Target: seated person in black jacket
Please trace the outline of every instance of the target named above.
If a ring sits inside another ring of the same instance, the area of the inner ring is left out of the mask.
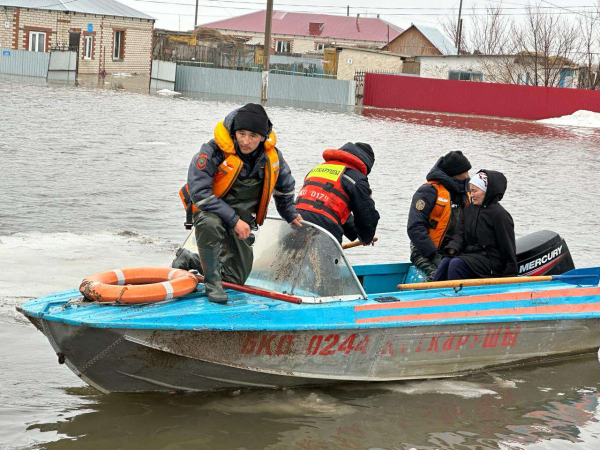
[[[471,164],[461,151],[451,151],[439,159],[427,175],[427,182],[419,187],[413,197],[408,217],[407,232],[410,239],[411,261],[417,268],[424,272],[427,281],[431,281],[444,255],[445,248],[452,238],[462,215],[463,208],[468,204],[468,181]]]
[[[304,184],[297,197],[296,208],[301,214],[302,220],[313,223],[327,230],[341,243],[344,235],[351,241],[358,239],[365,245],[372,243],[380,216],[371,197],[371,191],[368,178],[375,161],[374,152],[369,144],[357,142],[358,143],[347,143],[339,149],[329,149],[324,151],[323,156],[325,162],[313,168],[305,178]]]
[[[515,243],[514,224],[512,217],[499,203],[505,193],[507,185],[506,177],[500,172],[488,170],[481,170],[470,180],[471,198],[471,203],[464,208],[462,218],[452,240],[447,244],[446,253],[450,256],[443,259],[434,276],[434,281],[492,277],[517,276],[516,247]]]

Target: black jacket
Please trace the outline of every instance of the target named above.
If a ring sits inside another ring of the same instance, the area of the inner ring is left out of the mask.
[[[429,236],[430,222],[430,216],[437,199],[437,191],[435,187],[430,184],[423,184],[414,194],[408,216],[407,231],[410,240],[420,254],[424,257],[430,259],[436,255],[437,248]],[[429,172],[426,178],[427,181],[439,181],[450,192],[453,211],[449,226],[449,231],[441,245],[440,250],[444,248],[451,239],[455,231],[457,224],[455,218],[460,219],[461,214],[455,214],[461,211],[467,199],[467,194],[466,189],[468,180],[455,180],[444,172],[439,168],[440,158]],[[421,207],[424,203],[423,209],[418,209],[417,206]]]
[[[507,276],[517,276],[517,266],[514,224],[512,217],[499,203],[507,189],[507,179],[501,172],[484,170],[488,177],[488,186],[482,206],[470,204],[464,208],[463,217],[452,240],[448,245],[447,249],[453,248],[458,252],[458,256],[465,261],[474,273],[480,277]]]
[[[344,235],[351,241],[358,239],[364,243],[369,243],[373,240],[380,216],[371,197],[372,193],[367,176],[357,170],[346,168],[342,180],[342,187],[349,197],[351,214],[343,227],[339,225],[323,215],[305,210],[297,211],[305,220],[328,230],[340,243]],[[373,161],[360,148],[350,142],[339,148],[357,157],[367,166],[367,175],[372,170]]]

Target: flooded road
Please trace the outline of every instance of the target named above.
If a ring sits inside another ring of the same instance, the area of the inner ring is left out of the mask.
[[[101,90],[91,84],[76,87],[0,77],[0,278],[0,448],[93,449],[115,448],[164,449],[302,449],[597,448],[600,437],[600,368],[595,355],[566,362],[480,374],[460,379],[396,383],[339,385],[334,388],[238,392],[198,395],[101,395],[58,364],[47,339],[14,310],[30,298],[75,287],[89,274],[118,267],[169,264],[175,247],[185,239],[184,214],[177,192],[185,182],[189,162],[201,144],[210,138],[215,124],[244,101],[160,96],[130,91],[111,85]],[[450,150],[463,150],[475,167],[504,171],[509,181],[503,205],[514,217],[517,237],[545,228],[557,231],[566,239],[577,267],[597,265],[600,254],[600,217],[594,184],[600,167],[600,131],[479,118],[371,110],[358,114],[347,110],[273,105],[268,108],[281,149],[298,181],[319,161],[322,151],[353,140],[371,143],[377,160],[370,179],[381,216],[377,247],[348,250],[352,262],[396,262],[408,260],[408,241],[405,228],[410,199],[438,157]]]

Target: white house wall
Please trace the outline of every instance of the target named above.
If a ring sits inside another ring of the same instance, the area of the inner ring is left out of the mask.
[[[502,70],[508,61],[515,57],[488,55],[465,55],[457,56],[419,56],[417,58],[420,63],[420,76],[424,78],[447,79],[450,71],[460,71],[481,72],[483,76],[483,82],[489,82],[508,83],[511,81],[506,79],[506,71]],[[515,84],[520,73],[520,84],[525,84],[526,77],[526,73],[530,72],[530,84],[533,84],[532,68],[515,65],[512,70]],[[577,71],[571,83],[564,87],[577,87]],[[538,69],[538,79],[543,80],[543,69]],[[556,84],[560,80],[557,77]]]
[[[349,49],[345,48],[339,51],[338,60],[338,69],[337,76],[338,80],[353,80],[356,71],[381,71],[398,73],[402,73],[403,63],[400,56],[378,52],[372,52],[355,49]]]

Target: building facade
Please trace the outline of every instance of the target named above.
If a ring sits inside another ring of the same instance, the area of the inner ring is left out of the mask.
[[[418,55],[456,55],[458,52],[454,46],[440,31],[435,28],[418,25],[412,25],[390,42],[384,46],[384,50],[405,55],[417,56]]]
[[[515,55],[465,55],[431,56],[424,55],[416,57],[420,67],[420,76],[424,78],[450,79],[454,80],[526,85],[546,85],[554,87],[578,88],[578,67],[568,61],[563,62],[545,70],[542,61],[538,61],[537,73],[531,56]]]
[[[349,47],[338,48],[337,79],[342,80],[353,80],[357,71],[367,71],[393,73],[403,73],[405,56],[381,51]]]
[[[292,13],[274,11],[272,17],[271,52],[279,54],[322,52],[327,48],[341,45],[380,48],[399,35],[404,30],[378,18],[367,18],[318,14]],[[265,10],[204,25],[201,26],[215,29],[225,35],[244,38],[255,44],[264,45]]]
[[[4,13],[5,22],[0,29],[0,50],[9,49],[48,52],[54,49],[78,51],[78,74],[118,73],[137,73],[147,75],[151,69],[152,40],[154,24],[154,19],[112,0],[52,0],[56,3],[41,0],[0,0],[0,14]]]

